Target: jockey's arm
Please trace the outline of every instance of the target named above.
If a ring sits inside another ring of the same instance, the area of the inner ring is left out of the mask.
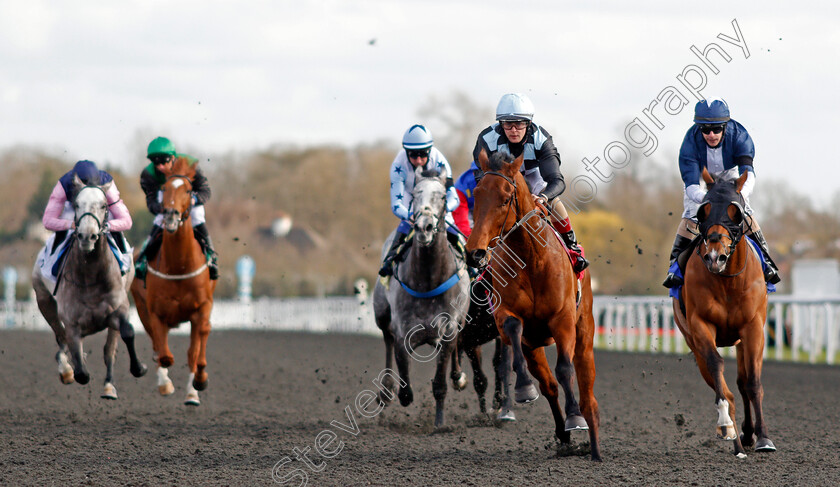
[[[42,220],[44,226],[47,230],[54,231],[70,230],[73,226],[74,222],[70,220],[66,220],[61,218],[67,199],[64,189],[60,183],[57,183],[49,197]]]
[[[161,213],[163,209],[161,204],[158,200],[158,193],[161,189],[160,184],[156,179],[145,170],[141,173],[140,184],[143,191],[144,191],[147,207],[150,212],[155,215]]]
[[[200,169],[197,169],[195,175],[193,182],[193,194],[196,200],[196,205],[203,205],[211,198],[211,190],[207,179],[203,174]]]
[[[107,223],[110,231],[117,232],[127,231],[131,228],[133,223],[129,212],[125,204],[120,197],[119,191],[114,182],[106,193],[106,197],[109,207],[110,216]]]
[[[739,174],[744,174],[745,170],[748,175],[746,180],[740,192],[745,199],[749,199],[755,185],[755,176],[753,166],[753,158],[746,155],[735,157],[735,163],[739,169]]]
[[[405,180],[406,175],[405,170],[401,167],[396,159],[391,167],[390,174],[391,188],[390,186],[391,208],[393,213],[401,220],[408,220],[410,211],[403,201],[406,195]]]
[[[549,135],[538,155],[538,161],[540,174],[547,185],[539,195],[549,201],[564,193],[566,187],[564,179],[560,169],[560,160],[558,152]]]

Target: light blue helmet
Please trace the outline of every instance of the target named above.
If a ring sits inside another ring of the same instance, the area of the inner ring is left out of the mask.
[[[530,99],[523,94],[519,93],[510,93],[502,96],[497,106],[496,113],[496,121],[508,121],[521,120],[532,121],[534,114],[534,106]]]
[[[425,126],[418,124],[414,124],[404,133],[402,144],[406,150],[419,150],[428,149],[433,146],[433,139],[429,130]]]
[[[699,101],[695,107],[694,123],[698,124],[722,124],[730,121],[730,114],[728,105],[722,98],[715,98],[711,99]]]

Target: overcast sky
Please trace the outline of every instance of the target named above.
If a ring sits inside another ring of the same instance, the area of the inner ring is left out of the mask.
[[[432,96],[461,91],[491,110],[505,92],[526,92],[536,105],[536,120],[551,132],[560,151],[565,172],[584,173],[582,158],[600,157],[611,140],[626,143],[624,128],[638,116],[658,141],[652,157],[673,164],[696,101],[676,77],[691,64],[702,68],[708,80],[701,94],[723,96],[730,104],[732,116],[746,126],[756,142],[757,194],[763,178],[788,181],[794,189],[825,205],[838,187],[837,141],[840,76],[840,11],[833,2],[626,2],[496,1],[449,0],[191,1],[94,1],[62,2],[0,0],[0,149],[20,144],[41,146],[70,160],[85,158],[115,164],[137,164],[139,145],[161,134],[201,156],[269,147],[273,144],[361,143],[386,139],[397,144],[404,130],[418,120],[418,109]],[[653,108],[664,128],[657,128],[642,112],[669,85],[680,91],[691,103],[675,116]],[[708,57],[719,71],[716,75],[690,51],[692,45],[701,50],[714,41],[732,58],[728,63],[714,52]],[[718,34],[736,39],[735,20],[747,50],[719,38]],[[469,154],[446,154],[459,167]],[[645,164],[641,156],[630,163]]]

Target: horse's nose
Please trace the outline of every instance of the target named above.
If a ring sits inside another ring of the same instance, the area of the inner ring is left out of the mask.
[[[429,233],[433,231],[433,226],[431,223],[427,223],[425,227],[425,232],[427,232]]]
[[[487,253],[485,249],[477,249],[467,253],[467,264],[471,267],[480,267],[486,257]]]
[[[725,265],[728,257],[729,256],[723,255],[722,254],[718,256],[717,261],[718,265],[723,266]]]

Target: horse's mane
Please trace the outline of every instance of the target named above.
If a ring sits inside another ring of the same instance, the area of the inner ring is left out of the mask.
[[[424,169],[420,174],[421,176],[425,178],[434,177],[439,177],[441,172],[436,169]]]
[[[514,157],[510,154],[506,152],[502,151],[498,151],[489,157],[487,165],[488,169],[495,171],[501,170],[503,166],[501,165],[511,163],[514,161]]]

